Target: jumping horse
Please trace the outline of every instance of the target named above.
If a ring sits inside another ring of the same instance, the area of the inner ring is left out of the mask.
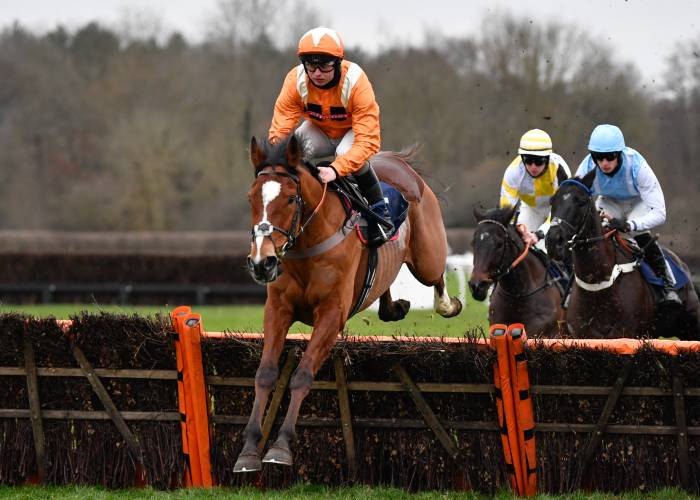
[[[488,315],[489,324],[500,323],[507,324],[522,322],[531,337],[559,337],[564,317],[564,311],[561,305],[562,297],[560,277],[552,276],[548,268],[546,254],[535,255],[537,251],[524,243],[512,220],[518,207],[513,207],[483,211],[475,206],[474,215],[477,222],[477,227],[473,235],[472,246],[474,256],[472,274],[469,281],[469,285],[473,299],[480,301],[484,300],[491,285],[495,285],[490,300]]]
[[[551,199],[552,222],[546,238],[546,246],[550,256],[560,258],[568,246],[572,253],[575,281],[572,288],[567,315],[567,324],[575,337],[582,338],[656,337],[660,334],[667,336],[676,336],[683,340],[696,340],[700,338],[700,304],[691,279],[679,292],[684,304],[684,310],[677,314],[667,316],[657,310],[654,290],[645,280],[638,268],[639,261],[631,250],[625,249],[626,243],[616,231],[604,231],[592,194],[591,189],[596,173],[595,168],[582,178],[575,178],[564,181]],[[690,276],[687,266],[676,256],[669,252],[676,262]]]
[[[368,291],[365,278],[371,251],[361,241],[353,227],[353,214],[340,196],[330,192],[312,173],[313,167],[302,161],[302,150],[296,138],[292,136],[279,144],[259,143],[253,137],[250,147],[250,158],[256,176],[248,194],[252,218],[252,241],[247,263],[250,274],[256,281],[267,285],[267,298],[264,310],[264,342],[261,360],[255,378],[255,398],[252,411],[244,433],[245,442],[234,468],[234,472],[258,471],[266,463],[292,465],[291,449],[301,403],[310,390],[315,375],[326,359],[351,314],[366,308],[379,297],[379,317],[385,321],[403,319],[411,303],[403,300],[392,301],[389,288],[404,262],[420,283],[434,287],[436,312],[446,318],[460,313],[461,303],[447,294],[444,276],[447,252],[446,236],[438,199],[411,166],[412,153],[380,152],[370,160],[379,178],[398,188],[410,203],[407,218],[401,226],[397,237],[378,248],[375,280]],[[276,439],[261,461],[258,445],[261,438],[261,423],[269,395],[278,377],[278,364],[288,330],[295,320],[314,327],[309,342],[290,381],[291,396],[287,412]]]

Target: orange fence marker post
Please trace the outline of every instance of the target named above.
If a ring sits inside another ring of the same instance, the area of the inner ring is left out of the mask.
[[[496,389],[496,397],[501,438],[507,468],[512,489],[520,495],[524,490],[524,486],[517,431],[517,422],[513,397],[512,384],[508,351],[508,345],[506,337],[507,325],[493,324],[489,330],[492,347],[496,350],[497,360],[494,366],[494,378]]]
[[[178,409],[180,416],[182,445],[185,462],[185,486],[190,487],[200,483],[200,475],[197,471],[193,471],[190,459],[190,440],[188,436],[186,405],[187,393],[187,389],[184,383],[185,359],[182,343],[184,338],[181,331],[179,317],[187,315],[191,313],[191,308],[186,306],[180,306],[170,313],[171,322],[174,330],[174,341],[176,357],[176,363],[178,386]]]
[[[518,427],[518,438],[520,450],[520,457],[525,489],[524,494],[528,496],[534,496],[537,492],[537,461],[534,430],[534,416],[524,344],[526,337],[524,325],[519,323],[509,325],[507,339],[510,346],[511,358],[511,371],[513,378],[513,390]]]
[[[188,436],[194,435],[197,445],[197,450],[191,450],[190,460],[198,462],[201,486],[209,487],[213,485],[211,471],[209,420],[209,402],[205,380],[203,362],[201,350],[201,338],[202,326],[201,315],[191,313],[182,317],[181,330],[184,334],[185,339],[183,344],[186,361],[186,370],[184,374],[184,381],[188,389],[187,403],[192,405],[187,409],[188,429]],[[192,460],[195,454],[197,460]]]
[[[200,486],[209,487],[213,485],[211,474],[208,408],[208,401],[204,376],[201,351],[201,315],[193,314],[189,307],[183,306],[175,309],[170,314],[175,334],[175,341],[178,376],[178,407],[180,412],[183,449],[186,465],[186,473],[185,482],[186,486]]]

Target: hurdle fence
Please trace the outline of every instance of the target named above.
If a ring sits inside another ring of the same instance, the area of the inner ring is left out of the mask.
[[[28,424],[31,431],[32,460],[0,465],[0,483],[17,484],[24,482],[58,483],[76,480],[69,474],[56,472],[62,455],[45,428],[59,421],[73,427],[99,421],[116,431],[120,455],[129,459],[121,478],[100,476],[103,484],[125,487],[149,484],[160,487],[254,484],[282,485],[312,475],[315,467],[329,484],[367,483],[394,484],[413,489],[434,488],[494,490],[509,485],[520,495],[596,487],[596,474],[616,466],[604,457],[611,452],[610,437],[655,439],[667,449],[662,459],[671,462],[662,477],[648,479],[650,484],[675,485],[697,492],[700,467],[695,451],[700,443],[700,386],[690,375],[700,364],[700,342],[618,340],[612,341],[526,340],[511,334],[523,325],[492,325],[490,339],[443,339],[408,337],[343,337],[308,396],[312,410],[299,416],[299,446],[293,470],[285,475],[272,473],[232,475],[230,471],[242,444],[240,432],[247,422],[255,381],[253,376],[263,336],[204,331],[201,316],[182,306],[172,312],[155,344],[172,339],[171,351],[156,363],[161,369],[100,367],[99,349],[90,344],[90,333],[111,325],[125,332],[118,319],[85,317],[69,322],[32,324],[28,318],[12,319],[21,331],[12,338],[18,353],[14,367],[0,356],[0,382],[11,391],[27,391],[23,407],[0,407],[0,421],[5,427],[5,441],[0,441],[0,458],[17,456],[26,451],[7,444]],[[549,376],[539,368],[528,374],[527,361],[541,353],[549,363],[570,352],[614,361],[614,377],[604,385],[532,383]],[[276,387],[263,422],[261,449],[269,442],[286,400],[286,387],[309,335],[289,335]],[[83,396],[90,390],[90,409],[58,408],[49,395],[55,380],[70,385],[72,380],[85,380]],[[627,397],[657,408],[671,407],[663,422],[616,423],[612,417],[628,408],[620,403]],[[142,411],[124,408],[123,393],[131,383],[147,384],[151,391],[169,395],[160,407]],[[445,381],[431,382],[420,365],[422,358],[444,359],[448,367],[469,355],[476,361],[465,370],[475,377],[461,377],[457,369]],[[670,368],[667,384],[661,386],[630,384],[639,356]],[[154,457],[168,455],[163,449],[149,449],[147,433],[139,425],[165,425],[165,435],[179,427],[178,437],[166,445],[180,449],[164,468]],[[546,397],[592,405],[589,421],[560,421],[556,412],[548,415]],[[565,459],[576,464],[556,474],[546,470],[542,464],[555,456],[548,445],[560,435],[575,453]],[[36,358],[47,359],[43,339],[63,348],[74,366],[41,365]],[[334,451],[322,458],[334,461],[331,468],[313,452],[321,434],[330,436]],[[358,371],[371,363],[374,351],[384,355],[370,378],[358,377]],[[399,415],[387,415],[385,400],[398,396]],[[447,478],[437,480],[426,467],[435,459]],[[395,478],[407,463],[418,480]],[[483,418],[466,418],[459,405],[471,405],[471,412]],[[85,443],[76,442],[69,451],[78,454]],[[391,470],[394,476],[373,472],[372,468]],[[409,434],[418,442],[403,445]],[[154,327],[148,323],[140,325],[146,332]]]

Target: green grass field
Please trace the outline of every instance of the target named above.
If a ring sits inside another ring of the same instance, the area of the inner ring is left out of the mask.
[[[319,486],[300,484],[285,490],[258,490],[250,487],[233,489],[228,488],[198,489],[171,491],[156,491],[151,489],[137,490],[107,490],[96,487],[22,487],[12,488],[0,486],[0,498],[17,500],[46,498],[66,500],[80,500],[89,499],[102,500],[171,499],[232,499],[259,500],[321,499],[348,500],[354,499],[371,500],[397,500],[401,499],[422,500],[456,499],[469,500],[485,500],[491,498],[502,500],[516,498],[510,491],[501,491],[493,497],[473,492],[427,492],[411,493],[394,488],[358,486],[334,489]],[[618,495],[599,493],[580,492],[564,495],[537,495],[531,498],[542,500],[558,499],[581,500],[687,500],[698,498],[678,489],[666,489],[654,492],[631,492]]]
[[[463,336],[466,331],[473,331],[477,328],[487,329],[487,305],[469,300],[467,305],[457,317],[449,319],[442,318],[431,310],[411,310],[403,321],[387,323],[380,321],[376,311],[366,310],[358,314],[347,323],[348,334],[366,335]],[[146,316],[157,314],[168,314],[175,306],[126,306],[75,304],[50,304],[48,305],[0,305],[0,312],[19,312],[38,317],[54,316],[59,319],[67,319],[84,311],[94,314],[102,312]],[[205,331],[262,332],[263,306],[192,306],[193,312],[201,314]],[[311,328],[300,323],[295,323],[290,330],[291,333],[309,333]]]

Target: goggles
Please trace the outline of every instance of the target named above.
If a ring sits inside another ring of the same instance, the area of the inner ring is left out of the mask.
[[[620,152],[595,152],[591,151],[590,153],[593,160],[597,162],[605,160],[609,161],[613,161],[619,157]]]
[[[302,63],[307,72],[312,73],[317,70],[321,71],[323,73],[327,73],[332,72],[335,68],[335,61],[325,62],[318,62],[318,63],[306,61]]]
[[[549,161],[549,156],[526,155],[521,155],[522,160],[525,165],[532,164],[536,166],[541,166],[546,165]]]

